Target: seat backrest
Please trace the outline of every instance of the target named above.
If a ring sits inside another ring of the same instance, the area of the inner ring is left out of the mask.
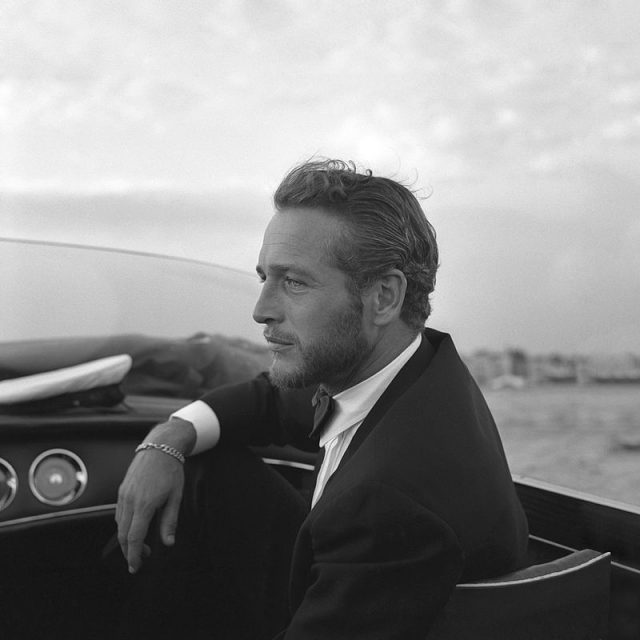
[[[498,578],[457,585],[445,609],[428,636],[428,640],[598,640],[606,638],[609,601],[610,555],[587,549],[571,553],[553,561],[528,567]]]

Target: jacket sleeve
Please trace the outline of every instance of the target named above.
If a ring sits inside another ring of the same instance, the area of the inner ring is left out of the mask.
[[[300,594],[300,602],[293,602],[295,613],[284,636],[285,640],[424,640],[430,627],[446,603],[462,571],[462,551],[452,530],[437,516],[405,494],[379,483],[370,483],[357,486],[336,497],[330,504],[318,503],[316,516],[300,535],[310,537],[304,546],[313,550],[307,570],[292,574],[292,595]]]
[[[308,435],[311,431],[313,423],[313,409],[311,401],[315,389],[310,388],[281,391],[272,385],[266,373],[262,373],[250,381],[237,384],[223,385],[204,395],[201,400],[210,406],[216,414],[220,423],[221,436],[220,444],[229,443],[259,446],[273,444],[283,445],[290,444],[304,450],[317,451],[317,443],[310,440]]]

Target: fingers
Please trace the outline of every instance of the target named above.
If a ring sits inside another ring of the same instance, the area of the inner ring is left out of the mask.
[[[118,527],[118,541],[123,554],[126,560],[128,552],[128,535],[133,511],[128,502],[120,493],[116,509],[116,520]]]
[[[177,527],[179,510],[181,501],[181,491],[173,491],[170,495],[168,500],[162,512],[160,522],[160,533],[163,544],[171,547],[175,542],[175,534]]]
[[[129,573],[136,573],[139,569],[142,563],[142,559],[147,558],[151,555],[151,551],[150,546],[144,543],[144,538],[148,529],[150,518],[146,517],[141,517],[134,519],[132,510],[126,508],[126,500],[119,500],[116,512],[116,519],[118,523],[118,540],[123,554],[128,563]],[[142,542],[139,540],[142,535]]]
[[[119,490],[116,517],[118,528],[118,541],[128,565],[130,573],[136,573],[140,568],[143,559],[151,551],[143,544],[155,513],[159,515],[161,541],[166,545],[172,545],[175,540],[175,534],[184,481],[184,474],[181,463],[170,457],[156,452],[143,452],[134,459]]]
[[[128,564],[129,572],[133,574],[138,571],[142,563],[142,558],[150,554],[150,550],[144,543],[151,519],[153,515],[153,510],[145,509],[132,497],[131,492],[127,489],[128,485],[126,478],[120,488],[116,510],[116,519],[118,526],[118,540],[123,554]],[[146,546],[148,553],[143,553]]]
[[[134,574],[138,572],[142,564],[143,553],[146,546],[148,552],[145,556],[150,554],[149,548],[144,542],[148,529],[151,518],[143,513],[137,513],[131,519],[131,523],[126,540],[126,551],[125,555],[128,565],[129,573]]]

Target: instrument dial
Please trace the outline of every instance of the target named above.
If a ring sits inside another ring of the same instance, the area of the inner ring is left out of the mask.
[[[0,511],[6,509],[12,502],[16,494],[18,486],[18,481],[16,473],[13,467],[5,460],[0,457]]]
[[[86,467],[81,459],[77,455],[70,451],[62,449],[53,449],[44,452],[37,457],[32,464],[29,473],[29,482],[31,490],[37,499],[46,504],[56,506],[68,505],[77,499],[83,492],[86,486],[88,478]]]

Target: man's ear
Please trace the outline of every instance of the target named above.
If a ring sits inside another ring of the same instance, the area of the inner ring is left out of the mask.
[[[379,278],[370,290],[373,316],[372,319],[375,325],[380,326],[386,325],[399,318],[405,297],[407,285],[406,277],[403,272],[397,269],[392,269]]]

